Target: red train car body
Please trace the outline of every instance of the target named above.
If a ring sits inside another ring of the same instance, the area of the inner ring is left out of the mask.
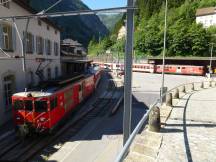
[[[69,83],[62,87],[54,86],[44,91],[35,91],[23,92],[17,93],[12,96],[13,110],[13,116],[14,122],[18,130],[23,133],[27,134],[31,131],[40,132],[51,132],[58,124],[64,118],[72,111],[76,109],[77,105],[85,99],[92,94],[98,83],[101,75],[101,70],[92,75],[85,76],[85,77],[74,82]]]
[[[204,66],[186,65],[165,65],[165,67],[164,72],[167,73],[174,74],[191,75],[204,75],[205,73],[205,68]],[[141,72],[158,73],[162,73],[162,65],[149,64],[145,63],[141,63],[139,64],[133,64],[132,69],[132,71],[137,72]],[[103,67],[99,65],[103,64],[105,69],[106,68],[112,70],[116,70],[116,69],[124,71],[124,64],[110,63],[95,63],[97,64],[101,67]]]
[[[188,75],[204,75],[205,71],[204,70],[204,66],[200,66],[186,65],[165,65],[164,72],[167,73],[177,74]],[[161,65],[156,65],[156,73],[162,73],[163,66]]]

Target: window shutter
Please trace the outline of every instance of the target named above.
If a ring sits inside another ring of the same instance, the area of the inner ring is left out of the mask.
[[[47,41],[48,40],[44,39],[44,52],[45,56],[47,52]]]
[[[32,33],[32,52],[34,55],[35,49],[35,37]]]
[[[52,43],[54,42],[50,41],[50,55],[52,55],[53,51],[52,53],[53,49]]]
[[[35,49],[37,54],[38,54],[38,50],[39,52],[38,47],[38,36],[36,36],[36,44]]]
[[[15,27],[12,27],[12,47],[15,52],[16,49],[16,31]]]
[[[1,23],[0,26],[0,48],[3,48],[3,27]]]

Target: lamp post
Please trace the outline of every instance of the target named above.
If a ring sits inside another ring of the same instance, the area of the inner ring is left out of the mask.
[[[127,23],[126,21],[127,26],[126,45],[125,52],[124,71],[125,69],[124,82],[124,104],[123,123],[123,144],[125,144],[129,137],[131,133],[131,123],[132,105],[132,64],[133,46],[134,18],[134,10],[132,9],[133,10],[128,9],[127,12]],[[135,2],[134,0],[128,0],[127,6],[129,7],[133,7]]]
[[[166,91],[166,88],[164,86],[164,80],[165,76],[164,78],[165,63],[166,46],[167,29],[167,15],[168,5],[168,1],[166,0],[165,7],[165,18],[164,33],[164,40],[163,55],[163,59],[162,74],[162,83],[160,95],[161,103],[163,102],[163,95]]]
[[[209,70],[210,79],[211,78],[212,70],[212,61],[213,53],[214,43],[212,43],[211,50],[210,54],[211,53],[210,59]]]

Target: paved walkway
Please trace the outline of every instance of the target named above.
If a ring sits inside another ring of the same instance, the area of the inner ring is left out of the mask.
[[[203,90],[195,93],[188,94],[183,98],[180,101],[177,106],[174,107],[170,116],[166,123],[166,126],[162,130],[162,141],[156,161],[161,162],[216,162],[216,88]]]

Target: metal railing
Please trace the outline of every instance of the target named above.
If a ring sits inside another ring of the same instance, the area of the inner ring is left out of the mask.
[[[143,125],[147,120],[149,116],[150,113],[155,106],[161,107],[162,104],[160,99],[158,99],[154,102],[155,103],[151,105],[149,109],[144,115],[135,128],[129,137],[129,138],[126,142],[122,149],[115,160],[115,162],[122,162],[126,156],[131,145],[133,141],[136,136],[140,131],[143,126]],[[201,87],[203,83],[204,82],[209,82],[209,86],[211,86],[211,82],[216,82],[216,81],[212,80],[213,81],[208,81],[196,82],[182,84],[178,86],[171,89],[162,95],[162,98],[166,96],[166,95],[172,91],[181,87],[184,86],[196,83],[201,83]]]

